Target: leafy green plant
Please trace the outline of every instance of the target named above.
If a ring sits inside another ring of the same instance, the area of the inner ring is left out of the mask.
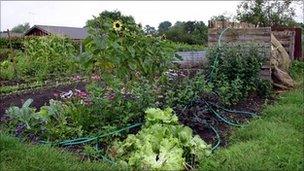
[[[198,135],[193,136],[191,128],[179,124],[177,116],[173,114],[173,110],[169,108],[163,110],[156,108],[150,108],[146,110],[146,123],[136,135],[130,134],[127,139],[122,142],[115,142],[113,146],[110,150],[112,157],[120,160],[121,163],[125,163],[137,169],[168,170],[184,170],[186,161],[185,156],[191,154],[196,156],[198,161],[211,154],[210,146],[205,143]]]
[[[127,84],[130,80],[134,81],[140,79],[143,77],[149,80],[153,80],[155,77],[160,76],[163,72],[167,70],[173,57],[173,52],[171,48],[167,48],[166,43],[157,37],[146,36],[140,27],[137,25],[132,17],[123,16],[120,12],[112,12],[104,11],[100,16],[88,21],[87,23],[89,35],[85,42],[86,53],[79,56],[79,60],[84,62],[87,67],[92,69],[96,72],[101,73],[103,80],[110,84],[114,83],[115,79],[119,79],[122,83]]]
[[[106,126],[117,127],[122,126],[127,123],[141,121],[143,120],[143,112],[147,107],[155,105],[156,97],[154,83],[171,65],[171,61],[173,58],[173,51],[160,37],[153,37],[145,35],[141,27],[137,25],[132,17],[122,15],[119,11],[112,12],[104,11],[97,17],[87,22],[89,35],[84,43],[86,52],[78,56],[78,60],[82,65],[86,67],[88,72],[92,72],[100,76],[103,80],[103,84],[93,84],[88,87],[89,93],[92,103],[89,110],[84,108],[85,104],[77,104],[80,110],[88,113],[88,117],[93,119],[84,119],[82,112],[76,112],[78,118],[92,127],[87,129],[101,128]]]
[[[143,112],[148,106],[152,106],[155,104],[156,98],[153,88],[149,83],[141,82],[132,85],[131,91],[128,91],[122,87],[115,89],[108,88],[104,88],[96,84],[92,84],[88,86],[88,91],[92,102],[88,105],[84,104],[80,104],[76,100],[74,103],[75,106],[74,111],[71,115],[77,119],[86,130],[99,129],[105,126],[121,127],[129,123],[139,122],[143,120]]]
[[[224,44],[220,46],[216,46],[209,49],[208,52],[207,57],[209,61],[209,81],[213,83],[217,92],[220,96],[223,102],[227,104],[232,104],[237,102],[241,100],[247,96],[249,92],[255,91],[257,87],[260,82],[259,72],[265,60],[266,52],[265,47],[252,43],[248,43],[246,44]]]
[[[41,126],[43,132],[42,134],[42,138],[48,140],[56,140],[75,137],[81,136],[83,132],[82,127],[81,125],[80,125],[71,118],[67,112],[69,107],[63,103],[59,101],[53,100],[51,99],[48,106],[42,106],[37,114],[42,122],[43,122],[42,127]]]
[[[188,102],[192,100],[197,98],[204,93],[208,93],[211,92],[212,88],[212,84],[206,82],[206,81],[203,74],[201,73],[196,73],[194,77],[186,76],[179,76],[177,75],[173,78],[165,79],[165,81],[161,82],[159,87],[161,88],[161,96],[160,100],[163,101],[163,106],[170,107],[178,107],[186,105]]]
[[[13,106],[6,110],[6,113],[11,117],[24,124],[25,124],[27,129],[31,129],[31,127],[34,121],[38,119],[38,118],[35,114],[36,109],[31,107],[30,106],[33,101],[33,99],[27,99],[23,104],[21,108],[17,107],[18,106]]]
[[[16,121],[11,123],[18,127],[21,124],[25,124],[27,136],[29,134],[33,134],[38,135],[40,139],[47,140],[57,140],[61,139],[74,137],[81,136],[83,131],[82,132],[81,126],[77,125],[77,122],[75,122],[68,116],[67,111],[68,106],[59,101],[56,101],[51,99],[48,106],[42,106],[37,113],[35,108],[30,107],[30,105],[33,101],[32,99],[28,99],[22,106],[21,108],[14,106],[10,107],[6,112],[9,116]]]

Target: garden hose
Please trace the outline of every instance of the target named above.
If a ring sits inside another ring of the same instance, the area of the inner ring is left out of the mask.
[[[213,126],[208,124],[208,125],[213,131],[216,135],[217,143],[213,146],[211,150],[213,151],[218,148],[221,142],[220,136],[218,132]]]
[[[244,111],[233,110],[227,109],[214,103],[210,102],[207,103],[212,104],[210,105],[214,106],[227,112],[239,114],[247,114],[253,116],[257,116],[257,114],[255,113]]]
[[[243,125],[236,123],[234,123],[223,117],[210,106],[211,104],[212,103],[205,101],[207,100],[202,99],[202,100],[207,106],[209,110],[210,111],[222,121],[227,124],[229,125],[236,126],[243,126]],[[182,109],[184,110],[188,107],[192,106],[193,104],[196,100],[196,99],[192,100]],[[242,111],[236,111],[234,112],[254,115],[256,115],[256,114],[248,112]],[[231,112],[235,110],[229,110],[222,107],[220,107],[226,110]]]
[[[209,109],[222,121],[229,125],[236,126],[243,126],[243,125],[236,123],[234,123],[223,117],[217,112],[210,107]]]
[[[223,117],[211,107],[207,101],[203,99],[204,102],[207,106],[212,113],[213,111],[213,115],[214,113],[216,117],[217,116],[220,120],[229,125],[236,126],[243,126],[241,124],[235,123],[234,123]]]
[[[218,40],[218,46],[222,45],[221,44],[221,40],[223,33],[227,31],[229,28],[230,27],[228,27],[224,29],[221,33]]]
[[[213,77],[214,73],[214,69],[217,67],[218,63],[218,56],[220,55],[216,55],[214,62],[212,66],[212,69],[210,75],[209,73],[209,77],[208,81],[211,82],[212,82]],[[224,33],[225,32],[230,28],[228,27],[224,29],[221,33],[218,40],[218,45],[220,48],[221,44],[221,39]]]
[[[142,125],[142,123],[138,123],[134,124],[130,126],[123,128],[119,130],[114,131],[109,133],[104,134],[93,137],[88,137],[73,139],[61,141],[62,142],[53,143],[53,145],[67,146],[72,145],[77,145],[89,142],[100,139],[100,138],[115,134],[123,131],[126,130]],[[52,144],[51,142],[41,141],[39,142],[47,144]]]

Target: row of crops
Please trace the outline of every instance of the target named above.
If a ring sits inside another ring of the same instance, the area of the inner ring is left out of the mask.
[[[29,99],[20,107],[12,106],[6,110],[6,114],[1,117],[0,130],[18,137],[22,140],[62,147],[73,147],[90,157],[114,164],[119,164],[137,169],[149,169],[178,170],[194,168],[217,148],[220,143],[215,140],[210,143],[205,142],[203,137],[196,134],[197,130],[190,129],[197,127],[191,123],[199,123],[204,126],[210,126],[219,139],[218,133],[213,120],[207,118],[203,115],[188,114],[189,116],[181,115],[182,111],[188,108],[194,103],[203,102],[206,107],[204,112],[215,113],[214,117],[230,125],[240,125],[232,118],[224,117],[218,109],[223,109],[231,113],[238,113],[227,108],[245,99],[252,93],[258,93],[262,98],[271,95],[271,84],[267,81],[260,79],[259,72],[264,60],[264,50],[255,44],[237,45],[222,45],[208,49],[208,66],[202,67],[200,71],[192,75],[188,75],[181,72],[173,65],[174,53],[177,47],[160,37],[153,37],[145,35],[140,26],[136,24],[132,17],[121,15],[118,11],[111,14],[103,13],[87,22],[89,35],[84,42],[85,52],[78,54],[76,49],[68,39],[53,36],[28,39],[24,42],[25,49],[13,55],[1,62],[1,78],[8,80],[18,77],[25,80],[29,77],[39,80],[45,80],[63,75],[80,74],[87,78],[88,83],[85,91],[77,90],[72,90],[73,94],[69,94],[60,100],[51,100],[44,106],[37,108],[30,106],[33,100]],[[190,118],[196,121],[189,122],[187,126],[178,121],[184,118]],[[243,114],[247,112],[237,111]]]

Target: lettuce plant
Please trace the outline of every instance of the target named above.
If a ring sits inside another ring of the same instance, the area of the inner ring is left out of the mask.
[[[128,135],[127,139],[122,142],[115,142],[110,151],[111,157],[117,159],[122,163],[127,164],[137,169],[168,170],[183,170],[186,162],[185,156],[194,155],[199,160],[203,159],[203,157],[208,156],[211,152],[211,146],[207,144],[197,135],[193,136],[191,128],[179,124],[177,116],[173,114],[173,111],[170,107],[163,110],[156,108],[150,108],[146,110],[146,122],[141,131],[140,131],[135,135],[132,134]]]

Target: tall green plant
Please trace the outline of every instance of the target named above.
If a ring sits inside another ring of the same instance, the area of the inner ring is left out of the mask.
[[[17,65],[18,74],[25,77],[29,77],[30,76],[35,77],[41,80],[49,78],[52,76],[67,74],[70,74],[76,71],[77,67],[74,61],[74,57],[77,51],[71,40],[67,38],[55,36],[46,36],[42,37],[35,37],[29,38],[24,41],[25,53],[19,53]]]
[[[79,57],[85,64],[96,72],[98,72],[102,74],[104,80],[108,83],[114,83],[113,80],[118,79],[125,84],[129,81],[135,81],[143,77],[149,80],[152,80],[168,69],[171,60],[173,56],[173,53],[160,38],[150,37],[152,36],[146,36],[140,26],[135,23],[132,17],[127,17],[120,14],[120,12],[107,12],[107,11],[100,14],[100,16],[88,21],[87,24],[89,35],[85,42],[87,52]]]
[[[227,104],[235,103],[247,96],[250,91],[255,91],[261,81],[260,82],[259,72],[265,60],[266,54],[266,50],[264,46],[260,46],[256,44],[251,43],[247,44],[231,44],[229,45],[225,44],[221,46],[212,47],[208,51],[207,57],[209,61],[209,81],[213,82],[217,91],[222,98],[223,101]]]

